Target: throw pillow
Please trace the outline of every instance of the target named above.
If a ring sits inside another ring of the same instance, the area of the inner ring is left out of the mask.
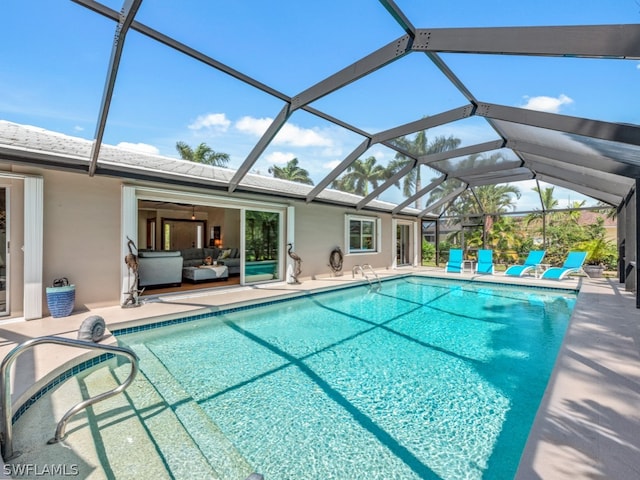
[[[229,257],[231,253],[231,249],[226,249],[225,251],[224,249],[218,258],[219,260],[223,260]]]

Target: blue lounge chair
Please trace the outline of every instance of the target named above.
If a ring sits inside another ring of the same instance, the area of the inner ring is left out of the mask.
[[[460,249],[450,249],[449,254],[449,259],[445,266],[445,272],[450,273],[462,273],[463,269],[463,251]]]
[[[522,276],[532,270],[535,270],[537,266],[541,264],[546,252],[545,250],[531,250],[528,255],[528,256],[522,265],[513,265],[507,268],[503,275],[514,276]]]
[[[476,274],[494,274],[493,252],[492,250],[484,249],[479,249],[478,252],[478,260],[476,266]]]
[[[571,251],[568,255],[562,267],[554,267],[550,268],[543,273],[541,277],[543,279],[548,279],[561,280],[571,273],[578,273],[580,272],[584,273],[582,267],[587,256],[587,252],[577,251]]]

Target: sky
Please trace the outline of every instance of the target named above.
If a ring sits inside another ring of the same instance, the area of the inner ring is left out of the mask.
[[[374,0],[326,0],[318,2],[248,0],[231,2],[184,0],[144,0],[135,19],[286,95],[293,96],[405,34],[380,3]],[[127,35],[103,141],[110,145],[178,158],[175,143],[181,140],[195,147],[201,142],[230,155],[230,168],[238,168],[282,107],[284,102],[133,31]],[[93,140],[115,31],[115,23],[69,0],[5,0],[0,38],[0,119]],[[632,60],[558,58],[441,54],[442,59],[480,101],[614,122],[640,124],[640,109],[634,106],[640,92],[640,62]],[[413,53],[313,103],[313,107],[368,132],[375,133],[468,103],[423,54]],[[640,23],[640,0],[536,0],[515,2],[511,0],[457,1],[453,9],[451,0],[399,0],[395,1],[417,28],[576,25]],[[296,111],[251,170],[269,176],[268,169],[297,157],[316,184],[362,142],[362,137],[303,111]],[[461,147],[498,138],[482,118],[475,117],[427,131],[430,139],[443,135],[461,138]],[[531,182],[522,182],[518,210],[540,207]],[[386,165],[396,153],[383,146],[375,146],[363,155]],[[556,187],[560,205],[586,198]],[[390,189],[380,199],[400,202],[398,189]],[[123,2],[104,0],[104,5],[119,11]]]

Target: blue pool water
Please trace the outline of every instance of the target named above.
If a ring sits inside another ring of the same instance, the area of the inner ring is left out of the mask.
[[[277,263],[275,260],[273,261],[247,262],[245,265],[245,275],[271,274],[277,274]]]
[[[366,287],[355,287],[119,337],[126,345],[152,352],[256,470],[268,480],[301,479],[506,479],[513,478],[531,425],[551,371],[575,301],[575,293],[413,277],[384,282],[380,293],[370,293]]]

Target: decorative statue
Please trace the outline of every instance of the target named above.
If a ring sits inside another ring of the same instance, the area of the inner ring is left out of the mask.
[[[78,331],[78,339],[88,341],[99,342],[104,336],[106,327],[103,317],[97,315],[93,315],[86,318],[82,323]]]
[[[294,283],[298,284],[299,283],[298,277],[301,273],[301,265],[302,261],[300,257],[294,252],[292,252],[292,245],[290,242],[288,245],[288,253],[289,257],[293,259],[295,264],[294,271],[290,275],[293,281],[287,283]]]
[[[126,255],[124,261],[128,268],[128,292],[123,292],[129,295],[122,304],[122,308],[127,308],[140,306],[139,300],[139,296],[145,289],[139,290],[138,287],[139,276],[138,269],[138,258],[134,251],[134,249],[137,253],[137,248],[134,242],[128,237],[127,245],[130,253]],[[130,280],[133,273],[133,281]]]

